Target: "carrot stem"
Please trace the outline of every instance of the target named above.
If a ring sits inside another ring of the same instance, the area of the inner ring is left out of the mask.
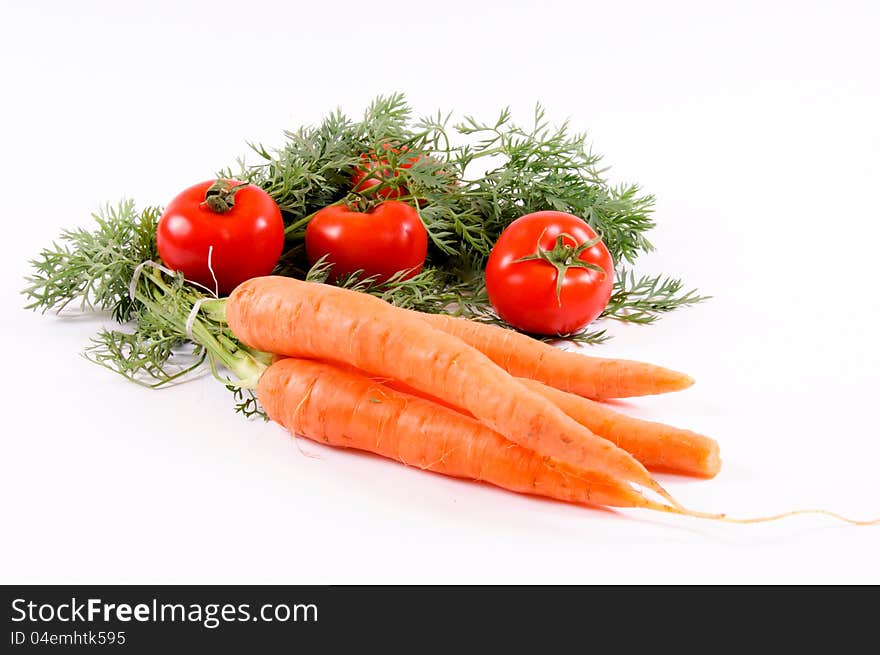
[[[143,303],[153,315],[162,316],[177,332],[190,334],[192,340],[203,348],[215,374],[216,370],[213,363],[218,362],[228,369],[238,379],[234,380],[224,380],[225,383],[244,388],[254,389],[268,365],[271,355],[247,348],[245,345],[234,342],[219,332],[216,336],[205,322],[197,314],[189,324],[189,310],[193,308],[188,305],[184,308],[177,302],[173,289],[167,284],[160,271],[150,268],[141,272],[141,278],[150,285],[137,285],[135,296],[139,302]],[[211,322],[225,322],[225,301],[219,299],[202,302],[198,309],[205,312]]]

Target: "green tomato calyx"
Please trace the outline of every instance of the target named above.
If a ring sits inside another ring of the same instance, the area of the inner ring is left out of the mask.
[[[231,180],[218,179],[210,186],[206,192],[204,204],[215,213],[221,214],[226,213],[234,207],[235,201],[235,194],[244,187],[248,186],[248,182],[242,182]]]
[[[552,249],[542,248],[540,243],[543,238],[543,232],[537,243],[535,253],[516,259],[514,263],[537,260],[542,260],[553,266],[557,270],[556,285],[557,304],[561,307],[561,291],[565,275],[570,268],[579,268],[597,271],[606,276],[607,272],[600,266],[580,259],[581,254],[590,248],[601,242],[601,237],[597,236],[579,245],[571,245],[564,242],[566,238],[577,244],[577,240],[572,235],[565,233],[557,235],[555,243]]]

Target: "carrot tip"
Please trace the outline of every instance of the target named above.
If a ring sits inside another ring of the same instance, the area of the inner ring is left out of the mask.
[[[722,464],[720,453],[720,449],[717,443],[713,443],[706,454],[703,464],[701,473],[706,477],[709,478],[716,476],[720,471]]]
[[[654,393],[661,393],[679,391],[686,389],[694,385],[696,381],[693,377],[682,372],[658,367],[655,371],[653,380],[654,388]]]
[[[665,370],[665,375],[657,377],[662,380],[658,386],[663,391],[678,391],[686,389],[694,385],[696,381],[693,377],[682,372],[670,370]]]

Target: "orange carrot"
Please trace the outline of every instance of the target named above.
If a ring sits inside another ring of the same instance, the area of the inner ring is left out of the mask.
[[[257,393],[261,404],[271,418],[295,433],[332,446],[354,448],[375,453],[414,466],[446,475],[484,481],[513,491],[543,496],[573,503],[625,507],[646,506],[647,500],[626,483],[604,474],[578,470],[513,444],[475,419],[429,401],[394,390],[348,368],[321,361],[287,358],[272,364],[260,378]]]
[[[643,496],[625,482],[603,473],[580,470],[516,445],[471,417],[422,397],[413,396],[371,379],[347,365],[284,357],[272,364],[261,377],[257,391],[259,399],[269,416],[295,433],[332,446],[358,448],[438,473],[488,482],[510,490],[581,504],[640,508],[732,523],[754,523],[778,520],[801,514],[819,514],[857,525],[877,525],[880,519],[856,520],[826,510],[816,509],[797,510],[764,517],[732,518],[722,514],[705,513],[656,502]]]
[[[581,469],[604,473],[651,489],[676,504],[635,458],[608,441],[593,434],[540,395],[529,390],[477,350],[453,336],[433,328],[418,317],[376,298],[354,291],[277,276],[250,279],[238,286],[226,301],[226,319],[235,336],[252,348],[267,352],[347,363],[372,375],[393,378],[427,394],[464,409],[493,430],[524,447]]]
[[[675,428],[661,423],[641,420],[617,412],[598,402],[550,387],[534,380],[519,379],[524,385],[547,398],[571,417],[598,435],[604,437],[630,453],[649,469],[695,475],[705,477],[713,477],[719,472],[721,465],[718,442],[708,437],[688,430]]]
[[[534,380],[518,378],[522,384],[547,398],[572,418],[598,435],[614,443],[631,454],[649,469],[657,471],[689,474],[708,478],[713,477],[719,472],[721,464],[718,443],[709,437],[687,430],[677,428],[660,423],[637,419],[615,411],[602,403],[555,389]],[[422,393],[395,380],[383,379],[378,381],[392,389],[427,399],[459,412],[465,412],[441,400]]]
[[[446,315],[421,313],[408,310],[437,329],[452,334],[485,354],[493,361],[514,376],[537,380],[552,387],[594,399],[620,398],[656,394],[680,390],[693,385],[693,379],[685,374],[650,364],[631,360],[600,358],[573,352],[567,352],[512,330]]]

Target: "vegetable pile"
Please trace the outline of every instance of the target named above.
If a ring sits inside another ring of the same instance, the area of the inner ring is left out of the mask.
[[[664,312],[704,300],[673,277],[634,274],[630,266],[647,250],[653,200],[634,185],[610,186],[583,136],[548,124],[539,106],[528,129],[514,124],[507,109],[489,124],[468,117],[455,126],[442,114],[414,121],[402,95],[376,99],[357,122],[336,111],[319,124],[286,133],[286,144],[276,150],[253,146],[260,162],[220,171],[216,178],[184,189],[167,207],[138,210],[130,199],[97,213],[95,230],[69,230],[34,260],[25,291],[31,309],[60,311],[75,302],[85,311],[109,312],[121,327],[101,330],[85,353],[89,359],[141,384],[159,388],[205,366],[234,394],[237,412],[275,419],[293,432],[331,445],[369,450],[425,469],[582,504],[645,508],[714,518],[682,508],[649,473],[649,469],[712,478],[721,467],[717,442],[694,432],[630,418],[609,408],[601,400],[677,391],[693,384],[689,376],[647,363],[590,357],[557,349],[545,341],[561,337],[593,345],[609,337],[594,321],[610,319],[648,325]]]

